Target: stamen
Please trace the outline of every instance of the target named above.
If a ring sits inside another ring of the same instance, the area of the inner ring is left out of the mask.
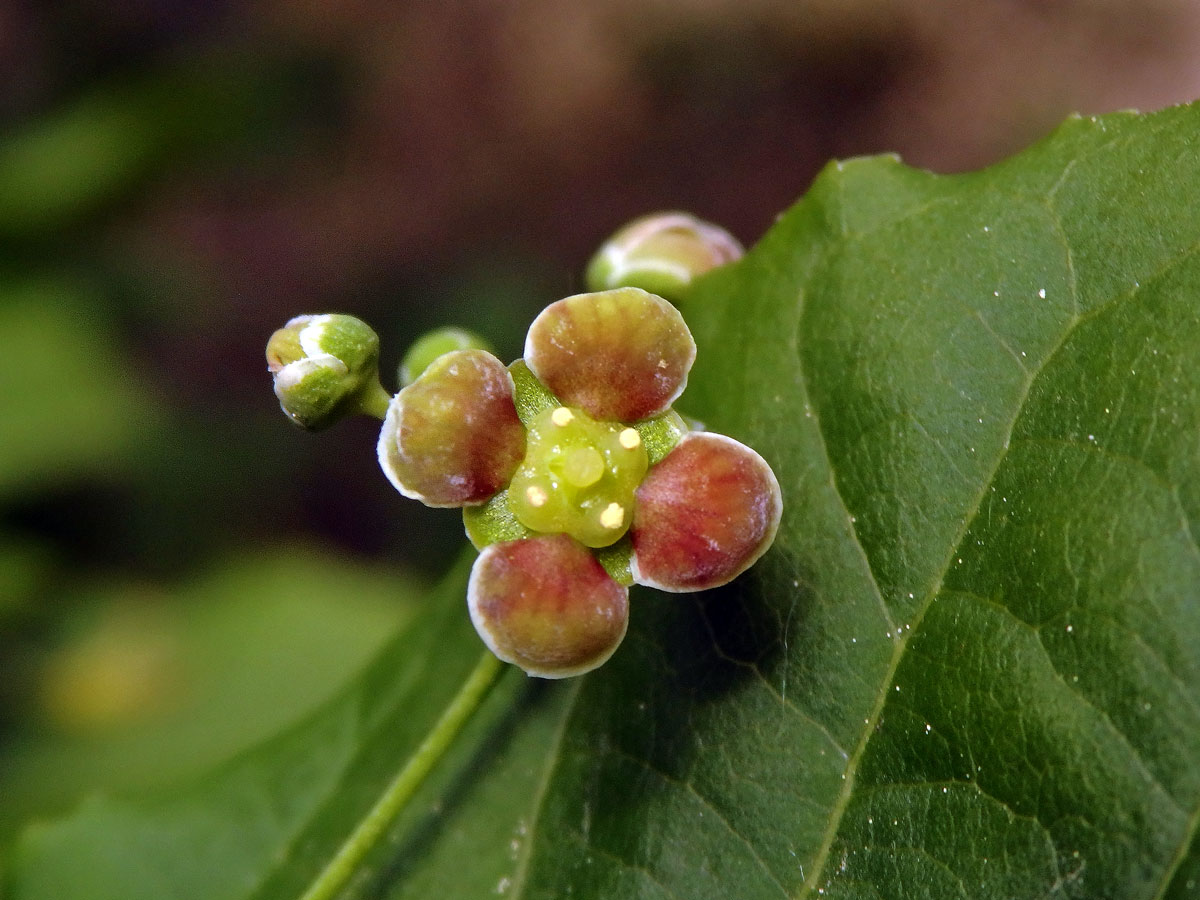
[[[624,508],[616,502],[612,502],[600,513],[599,520],[601,525],[608,529],[613,529],[618,528],[623,524],[625,512]]]
[[[636,428],[613,422],[597,422],[581,409],[552,405],[536,415],[530,424],[525,458],[514,474],[508,493],[508,506],[518,522],[529,530],[546,534],[565,533],[589,548],[609,547],[630,528],[635,492],[649,465],[645,439]]]

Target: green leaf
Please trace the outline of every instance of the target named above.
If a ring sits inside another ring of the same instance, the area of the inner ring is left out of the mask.
[[[69,478],[123,470],[128,464],[126,458],[151,420],[160,414],[140,376],[117,351],[115,336],[96,313],[94,295],[71,282],[51,279],[0,282],[0,397],[4,398],[4,424],[0,426],[0,498]]]
[[[420,586],[397,572],[366,566],[301,547],[277,548],[227,557],[194,579],[168,588],[152,583],[122,580],[54,598],[80,609],[66,630],[70,637],[40,657],[36,719],[42,727],[5,735],[0,780],[0,846],[10,841],[13,828],[36,814],[67,809],[98,786],[125,791],[169,784],[205,771],[237,751],[261,742],[340,691],[344,682],[377,654],[392,633],[411,618]],[[35,561],[34,548],[0,542],[0,590],[21,587],[4,563]],[[44,603],[49,590],[36,571],[25,576]]]
[[[632,631],[613,661],[581,681],[540,686],[510,674],[349,892],[360,897],[671,898],[1179,898],[1195,895],[1200,869],[1200,556],[1194,536],[1200,522],[1200,211],[1200,106],[1147,115],[1076,119],[1021,156],[981,173],[941,178],[880,157],[833,164],[744,260],[700,281],[685,306],[701,349],[684,408],[761,450],[784,488],[785,516],[775,548],[736,585],[697,597],[635,592]],[[463,621],[459,571],[408,638],[312,722],[179,799],[145,807],[109,801],[27,835],[11,873],[12,897],[294,897],[338,844],[463,676],[478,645]]]

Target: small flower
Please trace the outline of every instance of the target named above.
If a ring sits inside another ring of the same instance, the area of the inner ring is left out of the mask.
[[[266,349],[268,368],[273,377],[274,389],[283,410],[294,423],[308,430],[321,430],[349,414],[373,409],[382,390],[378,383],[379,340],[375,332],[361,320],[348,315],[328,314],[295,317],[271,336]]]
[[[641,289],[629,287],[569,297],[546,307],[529,328],[524,358],[507,367],[484,349],[455,350],[438,358],[391,400],[379,440],[378,457],[387,477],[402,493],[433,506],[463,506],[467,534],[481,551],[473,568],[467,597],[472,620],[485,643],[501,658],[538,677],[557,678],[588,672],[608,659],[624,637],[628,621],[628,585],[639,583],[674,592],[701,590],[729,582],[756,561],[772,543],[781,515],[781,493],[769,465],[754,451],[728,436],[690,431],[670,406],[683,390],[697,349],[683,318],[670,303]]]
[[[585,279],[590,290],[597,291],[627,286],[639,287],[677,303],[693,279],[716,267],[739,259],[744,253],[741,244],[724,229],[683,212],[663,212],[638,218],[618,231],[604,243],[589,263]]]

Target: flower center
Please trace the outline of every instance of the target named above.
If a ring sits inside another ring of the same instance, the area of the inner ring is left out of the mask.
[[[526,527],[542,533],[567,533],[588,547],[608,547],[626,533],[632,520],[634,494],[647,470],[648,458],[639,433],[620,424],[596,421],[581,410],[560,406],[537,415],[529,424],[526,456],[514,475],[507,496],[512,513]]]

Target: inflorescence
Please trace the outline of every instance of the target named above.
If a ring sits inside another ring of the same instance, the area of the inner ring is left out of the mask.
[[[614,235],[588,266],[591,292],[568,297],[545,307],[529,328],[523,357],[506,367],[478,338],[461,329],[442,329],[417,341],[401,366],[403,388],[392,397],[378,383],[378,337],[360,320],[344,315],[301,316],[271,337],[266,354],[281,406],[293,422],[315,431],[350,413],[367,413],[383,418],[377,457],[386,476],[402,494],[433,507],[462,507],[467,535],[480,552],[470,575],[467,604],[476,630],[495,655],[537,677],[558,678],[584,673],[607,661],[626,634],[631,583],[673,592],[698,591],[728,583],[757,561],[774,539],[782,511],[781,491],[771,468],[757,452],[730,437],[697,429],[671,408],[685,387],[697,348],[683,317],[671,303],[643,287],[677,298],[696,275],[741,256],[741,248],[728,233],[679,212],[643,218]]]

